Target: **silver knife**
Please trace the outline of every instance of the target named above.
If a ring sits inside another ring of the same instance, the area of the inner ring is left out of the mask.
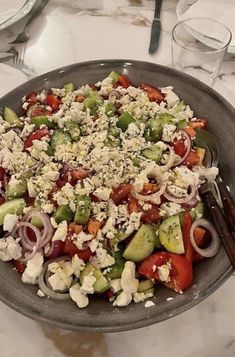
[[[149,48],[149,53],[151,54],[155,53],[158,48],[161,29],[160,14],[161,10],[162,0],[155,0],[155,7],[154,18],[152,24],[151,32],[151,36]]]

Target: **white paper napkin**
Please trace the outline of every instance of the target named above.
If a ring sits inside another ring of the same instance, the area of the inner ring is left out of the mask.
[[[229,28],[233,36],[229,48],[229,52],[235,53],[235,0],[199,0],[189,8],[180,18],[180,20],[184,20],[189,18],[198,17],[207,17],[212,18],[225,25]],[[223,41],[222,34],[211,28],[210,29],[201,27],[196,29],[195,30],[208,37],[208,29],[210,37],[213,37]]]
[[[4,22],[17,13],[24,4],[25,2],[25,0],[0,0],[0,24]]]

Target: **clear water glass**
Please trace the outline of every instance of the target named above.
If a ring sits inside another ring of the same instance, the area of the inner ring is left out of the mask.
[[[228,27],[210,18],[205,18],[191,18],[180,22],[175,25],[172,31],[172,66],[177,69],[195,77],[212,87],[219,75],[222,63],[232,37],[231,32]]]

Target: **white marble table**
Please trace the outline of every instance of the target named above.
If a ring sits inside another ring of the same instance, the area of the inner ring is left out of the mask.
[[[129,332],[110,334],[85,334],[60,330],[34,322],[18,314],[0,303],[1,322],[0,327],[0,356],[5,357],[45,357],[62,357],[66,356],[77,357],[149,357],[155,355],[166,357],[222,357],[235,357],[235,279],[233,275],[220,289],[205,301],[189,311],[162,323],[147,328]],[[0,64],[0,96],[29,78],[57,67],[85,60],[113,58],[138,59],[166,65],[170,65],[170,32],[176,21],[175,9],[177,0],[164,0],[162,16],[162,23],[163,29],[159,51],[151,57],[148,53],[150,30],[154,2],[150,0],[50,0],[40,17],[35,20],[30,29],[31,38],[27,44],[23,66],[21,70],[12,67],[12,63]],[[217,83],[215,88],[229,101],[235,106],[235,56],[227,56],[221,70],[221,80]],[[8,31],[0,34],[0,49],[7,49],[8,39],[13,38],[21,24]]]

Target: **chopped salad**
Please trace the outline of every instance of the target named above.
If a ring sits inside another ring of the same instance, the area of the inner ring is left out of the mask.
[[[206,181],[214,182],[219,170],[215,167],[207,168],[203,165],[205,150],[195,145],[197,128],[206,129],[208,120],[194,117],[191,108],[180,100],[171,87],[157,88],[144,83],[134,87],[127,76],[112,72],[108,77],[95,84],[85,84],[76,89],[73,83],[67,83],[61,88],[52,88],[39,93],[31,92],[22,99],[22,115],[18,115],[9,107],[4,108],[0,123],[0,224],[1,228],[0,257],[1,261],[12,261],[16,270],[21,273],[22,282],[28,284],[38,284],[38,296],[62,300],[72,299],[80,309],[86,307],[92,295],[100,295],[109,300],[115,306],[125,306],[133,302],[138,303],[154,296],[154,292],[162,284],[178,293],[182,293],[192,285],[194,264],[206,258],[216,255],[219,249],[219,239],[211,223],[207,220],[204,206],[199,194],[200,185]],[[154,305],[150,301],[146,306]]]

